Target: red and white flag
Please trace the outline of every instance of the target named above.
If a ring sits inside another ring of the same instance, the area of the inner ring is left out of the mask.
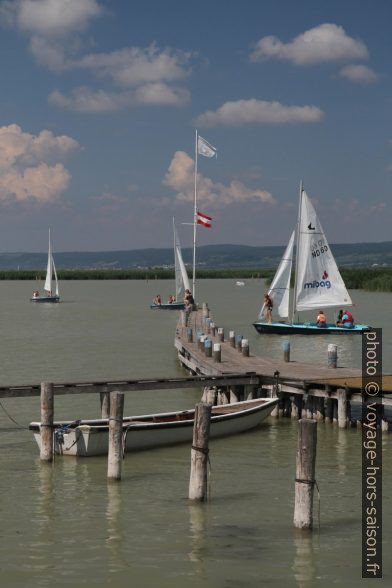
[[[206,228],[212,228],[212,222],[211,224],[212,218],[198,211],[197,212],[197,224],[199,224],[205,227]]]

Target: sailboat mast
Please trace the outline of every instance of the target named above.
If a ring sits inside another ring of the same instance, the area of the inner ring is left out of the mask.
[[[299,250],[300,232],[300,225],[301,227],[300,219],[302,203],[302,199],[303,185],[301,179],[300,183],[298,215],[296,235],[296,258],[295,269],[294,286],[292,307],[291,324],[295,323],[294,322],[296,309],[296,293],[297,287],[298,265],[299,256],[298,254]]]
[[[195,294],[196,270],[196,241],[197,219],[197,177],[198,155],[198,132],[196,129],[195,138],[195,156],[194,179],[194,219],[193,223],[194,227],[193,234],[193,267],[192,290],[192,294],[195,300],[196,299]]]

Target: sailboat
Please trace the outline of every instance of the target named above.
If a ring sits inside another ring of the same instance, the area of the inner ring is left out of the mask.
[[[154,303],[150,305],[150,309],[165,310],[182,310],[186,307],[182,299],[182,292],[190,288],[186,268],[182,258],[181,247],[173,217],[174,252],[175,283],[175,299],[173,302],[161,303],[160,304]]]
[[[298,312],[336,307],[345,309],[353,305],[352,301],[340,273],[315,210],[301,183],[297,229],[293,231],[281,261],[268,292],[273,301],[274,309],[284,321],[268,323],[264,319],[264,304],[261,310],[257,321],[252,324],[259,333],[285,334],[320,334],[343,333],[361,333],[370,329],[368,325],[356,324],[350,328],[328,323],[321,328],[315,323],[298,321]],[[295,236],[296,234],[296,265],[294,289],[290,321],[289,316],[290,283],[292,268]],[[293,321],[297,313],[297,322]]]
[[[33,302],[37,302],[41,303],[45,302],[52,303],[56,303],[60,302],[58,280],[51,247],[51,239],[50,228],[49,230],[48,258],[47,264],[46,279],[45,278],[44,290],[46,294],[42,296],[40,296],[38,291],[33,291],[33,296],[29,299]],[[55,294],[53,294],[53,280],[55,284]]]

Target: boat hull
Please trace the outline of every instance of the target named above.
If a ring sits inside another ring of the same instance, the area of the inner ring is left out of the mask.
[[[319,327],[314,323],[296,323],[292,324],[288,323],[271,323],[273,324],[258,322],[253,323],[253,325],[260,334],[276,334],[289,335],[293,334],[316,335],[341,334],[360,334],[370,330],[371,326],[359,324],[352,328],[336,327],[335,325],[329,324],[325,327]]]
[[[158,310],[184,310],[185,308],[185,304],[183,303],[170,303],[172,304],[166,303],[164,303],[160,305],[151,304],[149,309]]]
[[[60,297],[56,296],[50,296],[46,297],[42,297],[30,298],[31,303],[32,302],[39,303],[59,303],[60,301]]]
[[[194,410],[174,413],[163,413],[155,415],[146,415],[123,418],[123,430],[125,441],[125,451],[145,450],[159,447],[191,442],[193,437]],[[267,418],[278,401],[277,399],[256,399],[212,408],[210,431],[210,438],[217,438],[241,433],[259,426],[262,421]],[[106,455],[108,451],[108,440],[109,434],[108,419],[92,421],[82,421],[67,432],[66,423],[55,423],[55,440],[54,447],[57,454],[89,457],[90,456]],[[39,448],[41,443],[40,428],[40,423],[31,423],[29,427],[33,432]],[[63,440],[56,434],[56,430],[62,432]]]

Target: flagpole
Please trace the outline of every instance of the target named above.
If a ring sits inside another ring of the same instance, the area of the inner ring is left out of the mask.
[[[196,239],[197,217],[197,178],[198,156],[198,132],[196,129],[195,138],[195,156],[194,179],[194,219],[193,226],[194,224],[193,239],[193,269],[192,290],[192,294],[194,299],[196,300],[195,289],[196,267]]]

